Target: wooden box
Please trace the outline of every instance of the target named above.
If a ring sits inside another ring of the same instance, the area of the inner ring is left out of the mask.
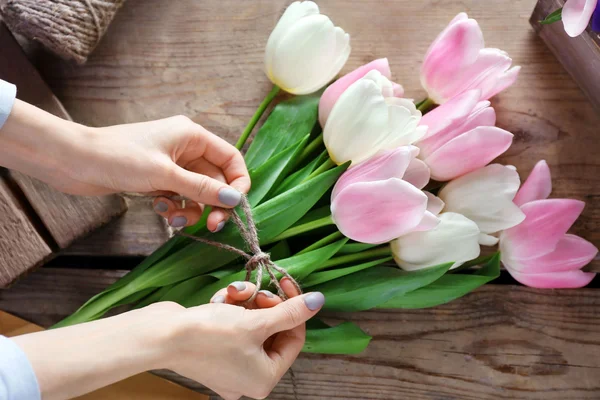
[[[539,0],[530,19],[530,23],[541,38],[595,106],[600,112],[600,35],[589,28],[580,36],[573,38],[567,35],[561,22],[545,25],[539,24],[545,17],[555,10],[564,6],[565,0]],[[549,86],[554,83],[548,82]]]
[[[41,264],[55,253],[69,246],[73,241],[106,223],[126,211],[126,204],[120,196],[84,197],[71,196],[58,192],[41,182],[14,171],[8,171],[0,168],[0,288],[7,286],[22,274]],[[0,20],[0,46],[2,53],[0,64],[0,78],[17,85],[17,97],[64,119],[70,119],[64,108],[30,63],[19,45],[4,24]]]

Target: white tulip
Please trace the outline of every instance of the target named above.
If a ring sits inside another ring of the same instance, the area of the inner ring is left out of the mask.
[[[313,1],[293,2],[287,9],[270,35],[266,48],[265,59],[266,74],[273,83],[289,93],[300,95],[312,93],[322,88],[336,76],[345,64],[350,54],[349,35],[342,29],[335,26],[327,16],[320,14],[318,6]]]
[[[451,268],[455,268],[470,260],[477,258],[480,253],[480,247],[478,242],[479,230],[475,223],[462,215],[448,212],[438,215],[440,222],[436,227],[427,231],[409,233],[391,242],[392,253],[397,264],[403,269],[409,271],[417,270],[450,262],[455,262]]]
[[[353,165],[366,160],[381,150],[393,149],[400,146],[409,145],[420,139],[426,133],[427,127],[418,125],[421,118],[421,113],[409,99],[393,97],[394,90],[393,83],[376,70],[372,70],[345,90],[333,107],[323,130],[324,142],[332,160],[339,165],[351,160]]]
[[[518,206],[512,202],[520,186],[519,175],[514,167],[497,164],[493,164],[462,176],[450,182],[437,194],[445,203],[444,212],[455,212],[463,215],[476,223],[482,234],[480,240],[481,245],[494,245],[498,239],[488,235],[516,226],[524,220],[525,216]]]

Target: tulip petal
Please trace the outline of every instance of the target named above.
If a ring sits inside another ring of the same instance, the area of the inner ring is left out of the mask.
[[[569,36],[574,37],[578,36],[585,31],[588,25],[597,4],[597,0],[568,0],[564,5],[562,12],[562,19],[565,31]]]
[[[397,178],[393,178],[385,181],[355,183],[341,190],[333,200],[331,204],[332,216],[339,230],[346,236],[359,242],[375,244],[385,243],[411,231],[420,223],[426,210],[427,196],[412,185]]]
[[[500,237],[500,249],[506,259],[515,260],[527,260],[537,258],[552,252],[567,231],[577,219],[583,210],[585,203],[579,200],[567,199],[547,199],[530,202],[523,205],[521,209],[525,215],[525,220],[520,224],[504,231]]]
[[[580,288],[586,286],[592,281],[596,274],[595,273],[585,272],[579,270],[575,271],[534,274],[525,274],[517,272],[507,268],[514,279],[526,286],[544,289],[559,289]]]
[[[413,232],[403,236],[391,242],[391,246],[395,261],[402,269],[410,271],[454,261],[454,268],[467,261],[479,257],[480,249],[478,242],[479,231],[476,224],[460,214],[450,213],[442,213],[439,217],[440,222],[438,226],[428,231],[422,232]]]
[[[376,156],[347,170],[337,181],[332,193],[332,200],[344,188],[352,184],[360,182],[366,182],[381,181],[393,178],[401,179],[404,175],[411,162],[415,158],[413,146],[404,146],[396,149],[382,152]]]
[[[418,232],[431,230],[432,229],[439,225],[440,221],[438,217],[428,211],[427,210],[424,214],[423,218],[419,224],[413,230],[413,232]]]
[[[515,196],[514,203],[520,206],[532,201],[545,199],[548,198],[552,190],[551,174],[548,165],[545,160],[540,160],[534,167],[529,176]]]
[[[492,164],[451,181],[442,188],[438,195],[446,204],[444,210],[459,213],[476,222],[481,232],[491,234],[514,226],[522,222],[525,217],[524,213],[512,201],[520,185],[518,173],[513,169],[497,164]]]
[[[521,68],[520,66],[516,66],[511,68],[497,77],[492,87],[487,94],[487,98],[493,97],[507,88],[513,85],[516,81],[519,75]]]
[[[441,212],[445,205],[445,203],[438,197],[429,192],[425,191],[424,193],[425,193],[428,199],[427,207],[427,211],[431,212],[432,214],[437,215]]]
[[[483,246],[495,246],[499,241],[499,239],[493,236],[481,233],[479,236],[479,244]]]
[[[566,234],[560,240],[553,251],[540,257],[523,261],[510,259],[506,258],[506,264],[509,264],[512,270],[522,273],[531,274],[542,273],[561,272],[580,269],[586,265],[595,258],[598,253],[598,249],[591,243],[586,240],[575,235]],[[503,263],[505,258],[503,254]]]
[[[512,143],[513,137],[511,133],[499,128],[491,126],[481,126],[465,133],[451,140],[447,143],[443,145],[424,160],[431,170],[431,177],[438,181],[448,181],[485,166],[507,150]]]
[[[481,89],[481,100],[486,100],[498,93],[497,87],[499,79],[503,78],[508,71],[512,63],[512,60],[507,53],[499,49],[491,48],[485,48],[480,51],[477,61],[462,72],[461,78],[455,80],[455,86],[463,85],[464,89],[473,89],[477,88]],[[510,86],[516,78],[516,75],[512,81],[509,79],[510,84],[504,87]],[[513,78],[514,72],[508,75]],[[507,84],[503,82],[502,86]],[[468,82],[467,86],[464,82]]]
[[[377,70],[384,76],[389,79],[391,79],[391,72],[387,58],[384,58],[375,60],[356,69],[336,81],[326,89],[321,98],[319,104],[319,118],[321,126],[324,127],[333,106],[344,91],[355,82],[363,77],[372,70]],[[398,90],[395,86],[395,91]]]
[[[428,166],[422,161],[418,159],[413,159],[410,163],[402,179],[410,183],[416,187],[420,189],[426,186],[430,179],[430,171]]]

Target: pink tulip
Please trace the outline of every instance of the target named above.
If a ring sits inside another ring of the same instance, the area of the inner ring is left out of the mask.
[[[565,31],[569,36],[574,37],[578,36],[585,31],[598,4],[598,0],[567,0],[564,5],[562,12],[562,19]]]
[[[484,47],[484,41],[482,32],[477,22],[473,19],[469,19],[466,13],[459,13],[433,42],[427,52],[421,70],[421,82],[432,100],[438,104],[442,104],[465,91],[473,89],[480,89],[480,100],[487,100],[513,84],[517,78],[520,67],[510,68],[512,60],[505,51],[497,49]]]
[[[376,244],[385,243],[413,231],[421,231],[434,228],[439,222],[438,218],[427,210],[428,197],[421,189],[429,180],[427,166],[415,159],[419,149],[412,146],[402,146],[393,150],[384,152],[350,169],[340,177],[333,190],[331,205],[332,216],[339,230],[346,236],[359,242]],[[405,180],[410,173],[411,181],[419,186],[415,186]]]
[[[580,269],[596,257],[598,250],[593,244],[577,236],[566,233],[582,212],[585,204],[581,201],[569,199],[547,199],[551,190],[551,178],[549,168],[545,161],[539,161],[515,198],[515,203],[519,205],[526,217],[522,223],[501,233],[500,238],[500,246],[502,261],[509,273],[518,281],[525,285],[538,288],[578,288],[586,285],[595,277],[595,273],[584,272]]]
[[[360,67],[337,80],[326,89],[321,98],[319,104],[319,120],[322,127],[324,127],[330,113],[341,94],[351,85],[363,77],[369,72],[373,70],[377,70],[386,78],[391,79],[391,71],[387,58],[381,58],[373,61]],[[404,91],[402,85],[393,83],[393,93],[385,97],[403,97]]]
[[[421,149],[419,156],[428,166],[431,172],[431,178],[440,181],[448,181],[485,166],[508,149],[512,143],[513,135],[509,132],[494,126],[496,122],[496,114],[488,101],[479,101],[481,90],[476,89],[464,92],[422,117],[420,125],[428,127],[428,131],[424,138],[414,144]]]

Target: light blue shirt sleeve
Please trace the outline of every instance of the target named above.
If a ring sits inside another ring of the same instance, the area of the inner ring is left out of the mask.
[[[32,367],[26,355],[17,344],[4,336],[0,336],[0,399],[5,400],[40,400],[41,396],[38,382]]]
[[[10,83],[0,79],[0,129],[4,125],[10,114],[14,104],[16,96],[16,86]]]

